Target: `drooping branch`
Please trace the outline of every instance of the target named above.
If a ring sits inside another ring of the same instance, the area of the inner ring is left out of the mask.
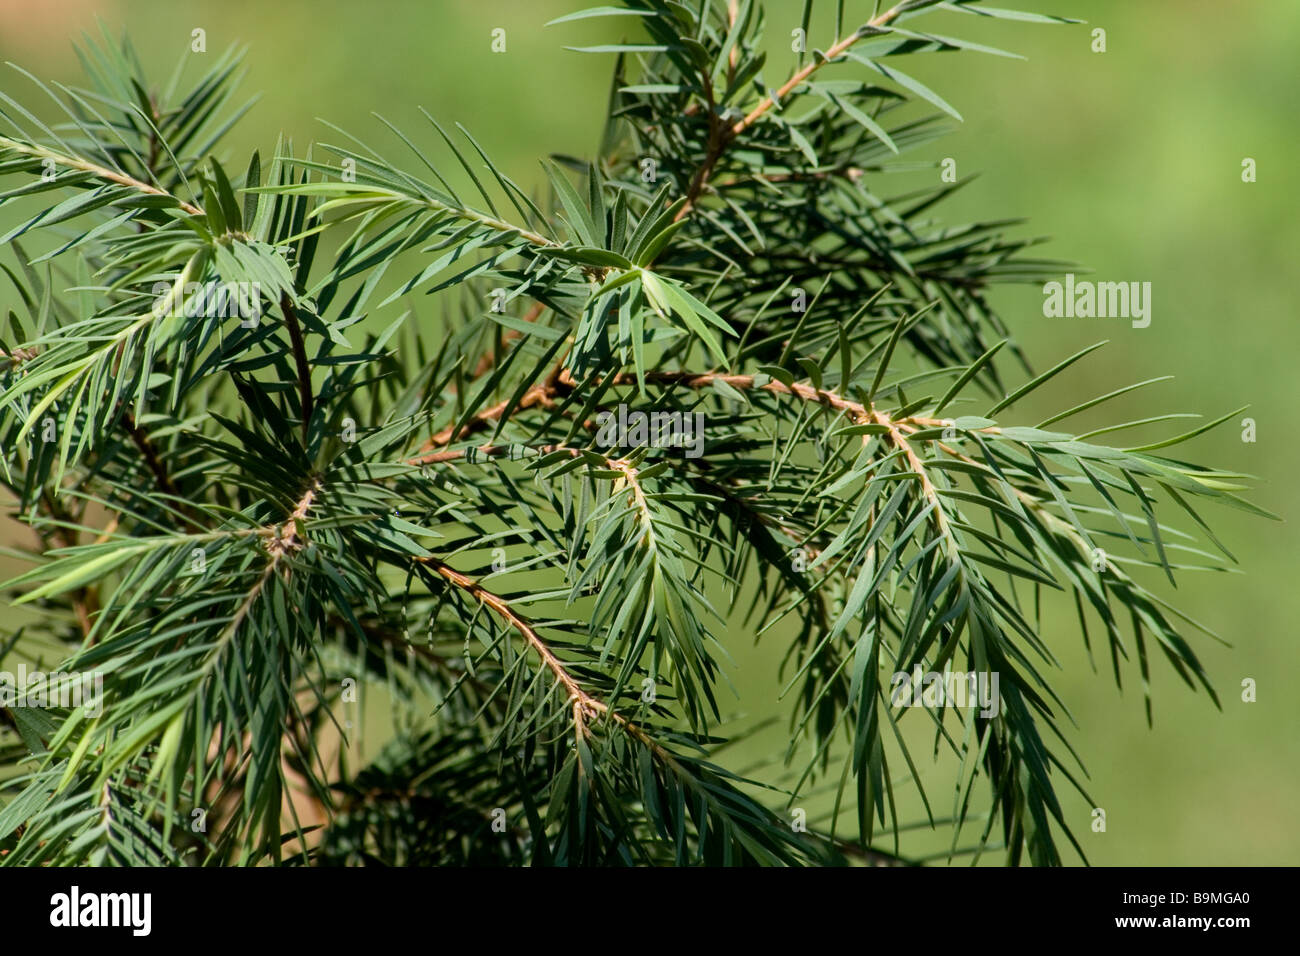
[[[104,167],[79,158],[62,154],[44,147],[23,143],[0,135],[0,149],[8,149],[43,160],[50,160],[57,165],[90,173],[96,178],[131,188],[145,194],[173,199],[184,212],[196,216],[203,216],[204,212],[201,207],[179,199],[161,188],[149,184],[121,172]]]
[[[421,455],[408,459],[408,463],[417,465],[437,461],[436,456],[427,454],[485,429],[506,415],[537,406],[553,408],[555,397],[575,384],[571,376],[557,366],[553,373],[541,384],[534,386],[524,393],[512,408],[510,401],[503,401],[479,412],[461,426],[451,425],[428,438],[421,448]]]
[[[777,90],[775,96],[766,96],[744,117],[731,127],[731,137],[739,136],[823,66],[844,54],[860,40],[871,32],[887,25],[903,13],[907,3],[901,3],[873,18],[864,26],[841,38],[826,51],[824,58],[814,57],[809,63],[792,75],[790,79]]]
[[[584,735],[590,734],[587,721],[604,715],[674,769],[680,770],[680,766],[671,753],[639,726],[585,690],[543,640],[529,621],[513,609],[506,600],[485,588],[475,580],[451,567],[434,556],[415,559],[484,605],[520,634],[565,691],[572,706],[575,731]]]
[[[646,372],[646,383],[683,386],[694,389],[708,388],[717,381],[740,391],[759,389],[776,394],[786,394],[845,413],[861,424],[897,425],[909,429],[954,427],[951,419],[910,416],[894,421],[877,409],[844,397],[836,391],[795,382],[788,385],[774,378],[758,385],[755,375],[743,374],[680,372]],[[562,370],[555,380],[529,389],[512,410],[509,402],[502,402],[480,412],[458,430],[450,426],[430,437],[421,448],[422,452],[445,446],[483,429],[497,421],[508,411],[512,414],[535,406],[552,407],[554,397],[562,391],[579,385],[567,370]],[[625,386],[638,384],[636,376],[630,373],[618,373],[613,378],[613,385]],[[1000,431],[995,425],[977,430],[987,434],[996,434]],[[410,459],[410,463],[418,464],[438,459],[431,457]]]
[[[883,426],[889,441],[904,458],[919,483],[921,493],[933,510],[934,522],[950,556],[955,555],[958,547],[944,506],[927,469],[907,436],[921,429],[955,427],[952,419],[911,416],[895,420],[876,408],[847,398],[835,391],[797,382],[785,383],[773,378],[759,385],[755,375],[680,372],[650,372],[645,375],[645,382],[702,389],[719,382],[741,391],[758,389],[780,395],[788,395],[844,413],[856,423]],[[565,369],[545,384],[530,389],[512,410],[506,401],[482,411],[458,430],[450,426],[426,441],[419,455],[407,460],[407,464],[420,465],[458,460],[467,456],[468,450],[433,451],[497,422],[503,415],[539,405],[552,408],[557,388],[573,388],[578,384]],[[499,446],[482,446],[478,451],[492,458],[508,454],[510,445]],[[636,385],[636,377],[629,373],[618,373],[613,378],[613,385]],[[975,431],[992,435],[1001,432],[997,426],[986,426]],[[556,450],[561,446],[543,446],[549,450]]]
[[[520,634],[565,691],[573,707],[575,728],[579,733],[588,734],[586,719],[610,712],[609,708],[582,687],[550,649],[530,623],[513,609],[506,600],[488,590],[471,578],[454,569],[434,556],[416,559],[452,584],[488,608]]]
[[[705,158],[697,170],[687,191],[685,203],[675,216],[675,221],[679,221],[689,214],[703,193],[717,165],[731,142],[745,132],[824,65],[843,55],[862,38],[890,23],[904,11],[905,3],[900,4],[872,18],[868,23],[835,42],[822,57],[816,57],[792,75],[775,93],[763,97],[753,109],[730,127],[721,126],[717,120],[710,84],[706,83],[710,129]]]

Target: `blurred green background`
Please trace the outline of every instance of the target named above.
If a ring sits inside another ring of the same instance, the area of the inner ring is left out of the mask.
[[[956,159],[959,175],[982,175],[938,212],[948,221],[1027,216],[1029,233],[1053,235],[1043,254],[1077,262],[1102,279],[1153,283],[1154,321],[1144,330],[1113,319],[1044,319],[1039,288],[1000,290],[994,300],[1038,369],[1102,338],[1112,342],[1014,414],[1024,424],[1125,384],[1174,372],[1177,377],[1071,423],[1080,428],[1192,409],[1214,417],[1243,405],[1257,424],[1257,442],[1245,444],[1234,421],[1178,451],[1185,457],[1261,476],[1253,501],[1288,518],[1300,513],[1290,474],[1300,473],[1293,409],[1300,326],[1293,317],[1297,228],[1295,38],[1300,35],[1300,5],[1293,0],[1257,0],[1229,5],[1208,0],[1007,0],[999,4],[1087,19],[1086,25],[1052,27],[961,17],[942,31],[1023,53],[1026,61],[971,54],[913,57],[906,69],[949,99],[967,121],[908,160]],[[236,43],[248,45],[246,90],[262,97],[224,146],[239,171],[254,147],[266,158],[282,130],[300,147],[315,138],[338,139],[315,119],[326,118],[365,139],[386,142],[372,109],[407,129],[420,128],[419,105],[445,123],[461,121],[518,183],[539,188],[544,180],[537,160],[554,152],[590,156],[601,127],[612,57],[566,51],[563,47],[618,39],[610,20],[543,27],[549,19],[595,4],[595,0],[309,0],[46,0],[0,0],[0,55],[46,80],[81,81],[70,43],[84,31],[128,31],[157,83],[164,83],[197,27],[206,30],[209,57]],[[1178,605],[1231,640],[1232,649],[1192,635],[1224,703],[1221,713],[1167,669],[1153,664],[1154,728],[1147,730],[1136,669],[1118,693],[1104,659],[1094,675],[1067,607],[1047,619],[1048,640],[1063,664],[1055,685],[1079,725],[1065,730],[1089,771],[1087,789],[1108,816],[1105,834],[1091,832],[1088,803],[1063,789],[1071,824],[1093,864],[1300,864],[1300,692],[1300,653],[1292,626],[1300,611],[1295,541],[1290,527],[1225,510],[1209,515],[1246,574],[1181,577]],[[782,647],[779,636],[754,647],[749,631],[736,625],[732,635],[734,710],[751,722],[770,713]],[[768,0],[768,81],[775,85],[795,63],[788,36],[800,17],[801,0]],[[782,750],[789,737],[782,721],[728,752],[739,768]],[[949,796],[951,768],[944,762],[920,768],[941,816]],[[3,71],[0,89],[29,105],[40,96],[19,73]],[[902,175],[877,187],[886,196],[935,180],[931,173]],[[871,0],[846,0],[848,22],[871,16]],[[812,47],[829,46],[831,25],[819,18],[809,36]],[[1242,703],[1239,685],[1247,676],[1258,682],[1258,702]],[[1241,162],[1249,156],[1258,162],[1258,183],[1242,183]],[[506,53],[490,51],[494,28],[506,30]],[[1096,28],[1106,29],[1106,53],[1092,52]],[[904,817],[921,819],[920,804],[908,797]],[[947,846],[942,827],[931,849]]]

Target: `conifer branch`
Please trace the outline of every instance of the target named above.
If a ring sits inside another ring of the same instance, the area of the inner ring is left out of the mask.
[[[824,65],[842,56],[864,36],[889,24],[902,12],[907,4],[900,4],[872,18],[867,25],[837,40],[827,51],[824,58],[816,57],[797,71],[772,95],[764,96],[745,116],[729,127],[719,126],[709,76],[705,74],[706,107],[710,128],[708,150],[686,193],[686,202],[675,215],[675,221],[680,221],[690,214],[707,185],[720,159],[732,141],[744,133]],[[736,52],[733,47],[732,64]]]
[[[173,199],[179,208],[190,215],[202,217],[205,213],[201,207],[182,200],[157,186],[151,185],[119,171],[110,169],[77,157],[65,155],[45,147],[23,143],[0,135],[0,150],[9,150],[41,160],[48,160],[59,166],[88,173],[101,180],[130,188],[142,194]]]
[[[623,15],[650,41],[594,48],[619,53],[600,150],[587,165],[561,156],[542,200],[520,187],[462,126],[456,139],[426,114],[438,156],[385,119],[408,159],[399,165],[350,133],[355,149],[319,144],[349,171],[280,149],[227,169],[211,154],[227,128],[237,53],[211,59],[191,89],[153,93],[129,49],[92,52],[94,91],[48,90],[67,118],[51,127],[5,96],[1,202],[39,203],[13,230],[2,282],[18,290],[0,360],[0,433],[15,450],[0,481],[41,552],[4,589],[32,620],[6,649],[76,672],[106,668],[112,707],[91,721],[57,716],[26,749],[50,750],[41,766],[0,765],[0,865],[344,863],[518,865],[899,865],[907,862],[897,792],[911,788],[928,808],[931,776],[911,748],[920,722],[954,770],[950,846],[1005,851],[1008,864],[1058,865],[1080,822],[1058,790],[1080,785],[1054,682],[1060,621],[1041,611],[1040,590],[1063,591],[1091,655],[1097,621],[1117,680],[1132,666],[1148,692],[1154,647],[1192,688],[1216,693],[1187,632],[1214,633],[1172,605],[1146,574],[1236,570],[1204,507],[1215,503],[1266,515],[1242,497],[1248,477],[1165,455],[1233,416],[1119,447],[1098,444],[1120,429],[1157,426],[1176,414],[1065,433],[1060,422],[1160,379],[1118,389],[1027,426],[1015,420],[1022,401],[1092,350],[1034,374],[987,293],[998,282],[1038,283],[1059,271],[1003,220],[952,225],[935,216],[956,183],[890,199],[872,185],[940,128],[894,108],[920,100],[955,114],[939,95],[892,66],[915,52],[988,48],[899,26],[933,9],[1039,22],[1058,19],[962,2],[904,0],[837,39],[772,90],[763,78],[763,13],[755,2],[628,0],[561,20]],[[781,698],[742,703],[789,711],[788,771],[761,766],[750,779],[730,769],[726,666],[760,637],[782,641]],[[1000,681],[995,709],[893,699],[897,674],[965,669]],[[255,290],[256,315],[280,308],[285,333],[234,318],[209,292],[225,286]],[[797,832],[782,813],[822,790],[835,792],[828,832]],[[395,718],[381,730],[348,726],[343,711],[379,687]],[[831,83],[821,69],[847,60],[884,77]],[[434,292],[435,318],[404,322],[403,299]],[[184,825],[190,799],[211,805],[211,834]],[[473,306],[488,297],[531,303],[519,316]],[[33,729],[3,710],[4,734]],[[444,151],[467,176],[443,175]],[[897,854],[872,847],[890,829]]]

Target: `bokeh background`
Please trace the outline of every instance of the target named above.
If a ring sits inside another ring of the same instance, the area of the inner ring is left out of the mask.
[[[1294,45],[1300,33],[1300,5],[1293,0],[1143,0],[1007,0],[998,4],[1086,19],[1086,25],[1045,26],[963,17],[945,31],[1022,53],[1026,61],[971,54],[913,57],[906,69],[946,97],[967,120],[909,159],[956,159],[959,174],[982,173],[941,212],[950,221],[1026,216],[1028,233],[1054,236],[1043,254],[1077,262],[1101,279],[1152,282],[1155,317],[1146,330],[1116,320],[1043,318],[1039,288],[1003,289],[993,299],[1039,369],[1103,338],[1111,343],[1017,413],[1024,424],[1134,381],[1171,373],[1177,377],[1075,423],[1080,427],[1194,410],[1214,417],[1248,403],[1258,439],[1246,444],[1236,420],[1178,450],[1187,457],[1260,476],[1253,500],[1290,520],[1298,516],[1296,410],[1300,325],[1296,318],[1298,79]],[[381,138],[373,109],[406,128],[418,127],[420,105],[445,123],[461,121],[518,183],[541,188],[539,159],[553,153],[590,156],[599,135],[612,58],[563,49],[620,38],[611,20],[544,26],[550,19],[596,4],[594,0],[48,0],[0,0],[0,55],[47,80],[80,81],[72,44],[83,32],[127,31],[159,84],[166,80],[197,27],[206,30],[209,56],[235,43],[248,45],[246,90],[261,99],[225,143],[237,171],[255,147],[268,157],[281,131],[301,146],[329,133],[320,116],[362,136]],[[1090,831],[1089,803],[1064,789],[1067,813],[1093,864],[1295,864],[1300,862],[1300,591],[1294,528],[1225,509],[1210,515],[1245,574],[1182,577],[1177,602],[1230,640],[1232,648],[1193,638],[1224,702],[1222,711],[1185,687],[1167,667],[1153,666],[1154,727],[1148,730],[1135,670],[1119,693],[1104,659],[1093,672],[1071,612],[1048,616],[1048,638],[1063,667],[1053,677],[1078,726],[1064,725],[1088,772],[1087,789],[1108,815],[1105,834]],[[740,724],[771,718],[781,642],[759,643],[737,622],[730,635]],[[801,0],[768,0],[769,82],[784,78],[794,61],[788,37],[799,21]],[[742,768],[781,752],[789,738],[778,720],[727,753],[727,762]],[[921,772],[941,808],[948,798],[949,767],[922,763]],[[20,73],[0,70],[0,89],[27,104],[39,97]],[[871,0],[846,0],[848,22],[871,16]],[[829,46],[832,26],[819,18],[810,45]],[[879,187],[885,195],[914,187],[916,173]],[[1242,183],[1241,163],[1248,156],[1258,163],[1258,182]],[[1242,678],[1258,681],[1258,702],[1240,701]],[[491,30],[506,29],[506,53],[491,53]],[[1096,28],[1106,30],[1106,53],[1092,52]],[[931,849],[943,851],[949,834],[940,827]]]

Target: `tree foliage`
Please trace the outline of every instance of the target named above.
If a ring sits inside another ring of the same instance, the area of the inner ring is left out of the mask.
[[[7,706],[0,836],[4,864],[891,864],[911,861],[898,793],[919,789],[930,825],[951,830],[953,853],[1004,851],[1009,863],[1057,864],[1073,838],[1058,792],[1085,779],[1062,731],[1042,592],[1061,591],[1119,679],[1135,665],[1145,691],[1156,651],[1188,685],[1215,696],[1189,635],[1207,629],[1172,606],[1155,577],[1235,563],[1199,511],[1206,502],[1245,508],[1238,475],[1169,457],[1168,450],[1226,419],[1132,448],[1108,442],[1135,421],[1078,434],[1072,416],[1152,383],[1145,381],[1029,424],[1013,410],[1091,353],[1089,348],[1035,374],[987,299],[993,286],[1059,275],[1006,220],[950,226],[931,217],[961,182],[888,196],[884,177],[939,134],[955,107],[903,70],[924,52],[1002,52],[929,29],[967,15],[1049,22],[1058,18],[988,8],[975,0],[906,0],[855,25],[838,3],[835,36],[774,87],[762,51],[763,9],[753,0],[630,0],[561,19],[610,17],[636,41],[586,49],[615,59],[605,132],[591,161],[551,157],[548,196],[532,197],[461,127],[376,125],[374,146],[338,129],[303,153],[282,140],[266,160],[220,158],[220,140],[242,113],[234,51],[192,83],[151,87],[129,43],[90,43],[81,52],[89,84],[0,93],[0,201],[19,223],[7,232],[0,440],[13,512],[38,539],[27,571],[5,585],[23,624],[3,641],[4,661],[103,677],[103,708]],[[758,636],[787,645],[782,680],[792,702],[789,753],[745,776],[728,767],[731,662]],[[998,674],[1001,708],[904,707],[891,697],[893,675],[916,670]],[[681,424],[703,416],[702,446],[601,432],[620,407]],[[921,734],[952,759],[951,798],[923,787]],[[790,807],[832,791],[836,814],[792,827]],[[251,288],[252,318],[212,305],[213,287]],[[384,745],[358,764],[356,744],[374,720]]]

